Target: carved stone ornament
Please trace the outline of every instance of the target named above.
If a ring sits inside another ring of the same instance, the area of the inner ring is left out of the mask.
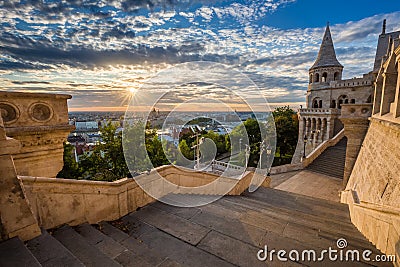
[[[0,102],[0,113],[3,119],[3,122],[7,124],[11,123],[17,120],[19,116],[19,112],[17,108],[13,105],[8,103],[2,102]]]
[[[40,122],[45,122],[51,119],[53,115],[53,112],[51,108],[47,104],[41,103],[34,103],[30,108],[30,115],[32,118],[33,119]]]

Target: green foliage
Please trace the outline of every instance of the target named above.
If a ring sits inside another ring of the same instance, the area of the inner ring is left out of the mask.
[[[277,151],[280,159],[278,164],[281,163],[282,159],[287,158],[288,155],[291,158],[295,151],[298,139],[298,130],[299,124],[298,117],[295,111],[289,108],[289,106],[280,107],[276,108],[273,112],[276,127],[277,145]]]
[[[64,143],[64,151],[63,155],[64,165],[62,169],[57,175],[57,177],[73,178],[81,176],[81,170],[78,164],[75,160],[74,150],[74,146],[70,144],[66,143]]]
[[[244,148],[245,141],[243,140],[243,146],[240,150],[238,146],[240,143],[239,139],[243,139],[243,137],[247,135],[248,137],[248,143],[250,147],[250,154],[248,164],[248,166],[252,167],[256,167],[259,159],[260,147],[260,143],[262,140],[260,127],[263,127],[263,131],[266,132],[265,126],[263,124],[259,125],[256,119],[248,118],[244,123],[239,125],[233,129],[230,135],[233,150],[236,151],[242,150],[242,152],[238,158],[242,159],[240,163],[243,164],[244,158],[245,157]]]
[[[73,146],[67,143],[64,148],[64,167],[57,177],[108,181],[112,181],[129,176],[129,171],[127,163],[132,167],[131,171],[137,173],[169,163],[163,151],[161,142],[158,138],[154,130],[148,130],[144,133],[144,127],[143,123],[138,122],[131,126],[127,125],[125,129],[126,136],[124,145],[128,150],[126,161],[123,152],[123,145],[122,132],[117,132],[117,128],[109,122],[103,127],[100,130],[102,138],[102,142],[95,146],[93,150],[81,156],[79,164],[77,164],[72,156]],[[149,157],[145,157],[146,149]]]

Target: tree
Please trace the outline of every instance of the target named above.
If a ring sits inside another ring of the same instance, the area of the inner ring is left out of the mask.
[[[261,140],[262,142],[261,134],[260,125],[257,120],[249,118],[243,123],[235,127],[232,131],[230,135],[230,142],[232,142],[232,147],[233,151],[243,151],[239,156],[240,160],[238,162],[243,163],[245,154],[244,153],[244,146],[245,142],[243,137],[247,136],[250,148],[250,154],[248,164],[247,166],[256,167],[259,159],[260,145]],[[243,148],[238,148],[241,143],[239,139],[242,139],[243,143],[242,144]],[[261,124],[264,133],[266,132],[265,125]]]
[[[74,150],[74,146],[70,144],[66,143],[64,143],[64,149],[63,158],[64,164],[62,169],[57,175],[58,178],[76,178],[81,176],[82,175],[82,171],[78,164],[75,160],[75,157],[73,152]]]
[[[279,153],[279,162],[281,163],[283,157],[288,157],[288,162],[295,151],[298,139],[298,128],[299,126],[298,117],[295,111],[288,106],[283,107],[279,107],[274,110],[273,113],[276,128],[277,144],[276,146]]]

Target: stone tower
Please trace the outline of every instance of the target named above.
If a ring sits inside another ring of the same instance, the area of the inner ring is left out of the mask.
[[[343,67],[337,59],[331,34],[329,24],[328,22],[323,38],[317,58],[315,62],[309,70],[309,82],[308,91],[319,89],[324,89],[330,86],[330,81],[336,81],[341,80],[342,76]],[[323,106],[322,99],[312,102],[313,99],[307,98],[307,107],[312,108],[322,108]]]
[[[343,67],[337,59],[329,25],[327,24],[316,60],[309,70],[309,81],[306,100],[306,108],[301,108],[298,113],[299,117],[299,137],[297,147],[292,159],[292,163],[299,163],[305,160],[310,162],[325,149],[343,137],[343,124],[340,119],[342,106],[353,104],[362,105],[372,102],[372,97],[374,77],[372,71],[358,78],[342,79]]]

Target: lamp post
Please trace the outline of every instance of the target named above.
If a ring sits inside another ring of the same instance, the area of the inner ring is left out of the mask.
[[[305,136],[304,134],[304,138],[303,141],[304,139],[303,146],[303,158],[306,158],[306,144],[308,139],[306,134]]]
[[[247,144],[245,144],[245,168],[247,168],[249,158],[250,154],[250,146]]]
[[[241,152],[242,148],[242,138],[240,138],[239,141],[239,154]]]
[[[196,139],[196,145],[195,145],[190,148],[195,149],[196,149],[196,164],[195,169],[200,169],[200,146],[204,141],[204,137],[201,137],[199,141],[199,138],[197,138],[201,135],[198,133],[195,135]]]

